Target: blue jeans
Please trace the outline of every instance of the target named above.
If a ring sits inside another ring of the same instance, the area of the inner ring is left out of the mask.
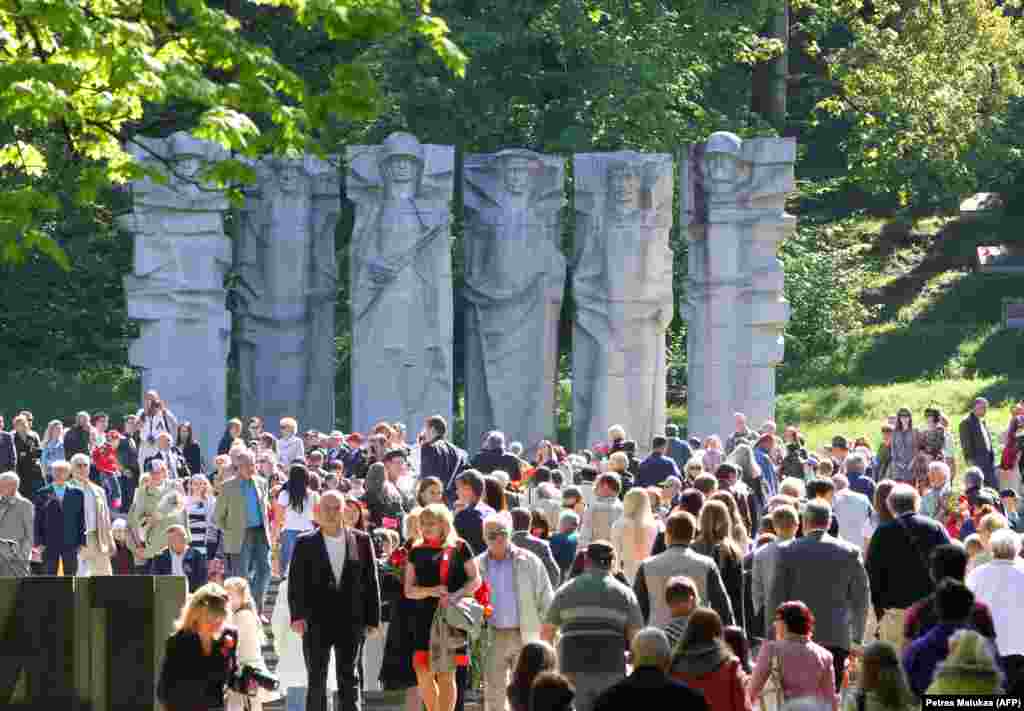
[[[252,594],[258,610],[262,613],[265,594],[271,577],[270,548],[263,526],[246,528],[240,553],[236,555],[229,555],[229,575],[246,578],[250,583]]]
[[[280,562],[280,574],[282,578],[287,576],[289,563],[292,556],[297,538],[303,532],[296,530],[283,530],[281,537]]]
[[[306,705],[306,699],[307,687],[288,687],[286,695],[286,711],[305,711]],[[328,710],[333,709],[333,695],[329,694],[327,700]]]

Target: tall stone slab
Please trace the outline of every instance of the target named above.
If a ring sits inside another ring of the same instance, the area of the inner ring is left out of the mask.
[[[239,301],[241,406],[244,412],[261,414],[272,430],[283,416],[296,417],[302,428],[332,429],[335,421],[334,403],[336,360],[334,311],[337,298],[337,268],[335,252],[335,231],[340,214],[340,175],[336,159],[326,161],[308,156],[301,158],[267,158],[254,164],[259,180],[248,192],[242,215],[237,263],[244,282]]]
[[[467,155],[463,169],[465,217],[465,291],[469,307],[466,314],[465,395],[467,444],[473,450],[489,430],[501,430],[509,439],[522,441],[531,450],[541,439],[554,437],[555,383],[558,359],[558,331],[567,264],[559,248],[564,197],[564,159],[512,148],[496,154]]]
[[[608,426],[620,423],[643,450],[649,448],[652,436],[664,429],[667,375],[665,334],[673,315],[672,258],[668,235],[672,225],[673,161],[670,155],[620,152],[574,155],[575,205],[577,216],[576,251],[573,284],[576,312],[573,334],[573,390],[575,445],[580,448],[606,439]]]
[[[775,401],[775,369],[784,354],[783,332],[790,313],[783,294],[783,269],[777,257],[778,243],[795,228],[795,218],[785,213],[785,198],[794,188],[795,139],[740,139],[730,132],[714,133],[706,143],[684,147],[681,157],[681,223],[687,230],[689,257],[685,311],[688,322],[688,431],[696,436],[732,432],[734,412],[744,412],[753,424],[773,417]]]
[[[223,215],[229,204],[224,194],[196,179],[205,163],[226,157],[221,147],[180,132],[165,139],[148,139],[131,149],[137,159],[151,163],[158,155],[175,166],[168,184],[162,185],[147,178],[132,183],[133,210],[119,221],[123,229],[134,234],[133,274],[124,278],[128,316],[140,324],[140,337],[129,346],[130,363],[141,369],[142,391],[156,389],[182,421],[190,421],[209,461],[222,434],[226,417],[226,364],[231,326],[223,280],[232,263],[232,244],[224,232]]]
[[[425,417],[440,413],[451,421],[453,374],[453,312],[450,221],[450,206],[454,184],[454,150],[451,146],[425,145],[408,133],[393,133],[379,146],[351,146],[347,151],[347,195],[356,205],[356,217],[351,243],[352,401],[352,431],[369,431],[377,421],[403,422],[411,432],[419,432]]]

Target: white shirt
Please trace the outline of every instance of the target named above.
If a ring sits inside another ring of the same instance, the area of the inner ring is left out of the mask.
[[[966,584],[979,600],[987,604],[991,612],[1000,654],[1005,656],[1016,655],[1024,655],[1024,626],[1020,619],[1021,601],[1024,597],[1024,566],[1021,562],[997,559],[976,568],[966,577]]]
[[[97,523],[96,520],[96,510],[97,506],[95,493],[90,485],[80,483],[76,485],[83,491],[84,501],[84,513],[86,534],[95,532]]]
[[[298,435],[294,435],[288,438],[283,438],[278,441],[277,445],[278,461],[287,469],[292,462],[296,460],[304,460],[305,456],[303,440]]]
[[[873,506],[866,496],[858,492],[848,489],[844,489],[833,496],[833,510],[838,521],[840,538],[862,549],[864,545],[864,535],[865,525],[870,521],[873,511]]]
[[[301,513],[290,506],[290,496],[287,490],[282,490],[278,496],[277,503],[285,509],[285,518],[283,530],[299,531],[303,532],[313,530],[313,512],[316,500],[314,495],[307,491]]]
[[[171,560],[171,575],[185,576],[183,565],[184,553],[180,554],[175,553],[174,551],[169,549]]]
[[[335,581],[335,586],[340,586],[346,553],[346,539],[345,530],[341,529],[337,537],[332,537],[325,534],[323,536]]]

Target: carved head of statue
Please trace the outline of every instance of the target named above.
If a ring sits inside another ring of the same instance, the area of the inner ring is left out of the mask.
[[[627,161],[615,161],[609,164],[608,173],[608,191],[610,203],[618,210],[628,210],[640,208],[640,195],[642,183],[642,167],[639,163]]]
[[[174,175],[172,175],[172,182],[177,185],[178,189],[196,195],[200,189],[196,182],[207,160],[205,143],[183,132],[173,134],[168,141],[168,156],[174,164]]]
[[[278,185],[281,192],[286,195],[293,195],[300,191],[302,179],[304,175],[300,162],[293,159],[281,159],[274,167]]]
[[[706,145],[703,170],[708,191],[714,196],[726,194],[734,190],[736,186],[745,176],[745,167],[741,158],[742,150],[742,140],[734,134],[727,132],[717,132],[711,135]]]
[[[380,169],[382,177],[386,184],[394,186],[407,186],[416,182],[424,160],[422,146],[416,138],[410,134],[400,132],[389,135],[383,143],[380,161]]]
[[[536,170],[534,157],[527,152],[516,150],[503,151],[498,155],[503,187],[509,193],[513,195],[522,195],[529,192],[531,184],[531,177]]]

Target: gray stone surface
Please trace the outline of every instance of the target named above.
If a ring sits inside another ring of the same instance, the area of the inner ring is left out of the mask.
[[[422,145],[411,134],[395,133],[378,146],[354,146],[347,149],[347,196],[356,204],[356,219],[351,242],[352,376],[352,431],[367,431],[380,420],[405,422],[410,432],[419,432],[425,417],[438,413],[452,420],[453,325],[450,214],[454,175],[454,149],[450,146]]]
[[[272,431],[283,416],[296,417],[302,429],[307,426],[328,430],[335,426],[334,389],[336,358],[334,315],[338,282],[335,252],[335,230],[340,213],[340,175],[336,159],[325,161],[309,156],[302,158],[268,158],[254,164],[260,179],[248,193],[242,216],[237,264],[244,281],[239,303],[241,411],[261,414]]]
[[[469,307],[466,314],[465,393],[467,446],[474,451],[489,430],[503,430],[509,441],[520,440],[531,451],[542,438],[554,436],[555,379],[557,372],[559,322],[567,263],[559,248],[564,191],[564,159],[511,148],[496,154],[467,155],[463,170],[465,219],[465,292]]]
[[[775,369],[784,353],[783,332],[790,313],[783,294],[783,270],[777,256],[778,242],[795,228],[795,218],[785,213],[785,198],[794,188],[795,141],[791,139],[755,139],[744,141],[727,132],[713,133],[707,143],[683,148],[681,159],[681,225],[686,228],[689,245],[689,263],[684,310],[688,323],[688,431],[696,436],[732,432],[734,411],[745,412],[754,427],[773,416],[775,403]]]
[[[174,173],[166,186],[147,178],[132,183],[133,210],[119,220],[122,228],[134,235],[134,273],[124,278],[128,316],[140,324],[140,337],[129,347],[130,364],[141,369],[142,391],[156,389],[171,410],[190,422],[208,460],[215,451],[226,420],[226,364],[231,326],[223,280],[232,262],[232,244],[224,232],[223,215],[229,204],[223,193],[193,180],[205,163],[226,157],[220,147],[179,132],[165,139],[145,140],[146,149],[133,145],[132,154],[144,162],[154,162],[153,153],[174,162]]]
[[[582,447],[606,440],[608,426],[620,423],[643,451],[649,449],[652,435],[663,430],[666,404],[666,361],[665,332],[673,316],[672,257],[668,236],[672,225],[673,161],[670,155],[623,152],[574,155],[575,207],[577,214],[576,252],[573,285],[577,314],[573,334],[573,386],[575,447]]]

